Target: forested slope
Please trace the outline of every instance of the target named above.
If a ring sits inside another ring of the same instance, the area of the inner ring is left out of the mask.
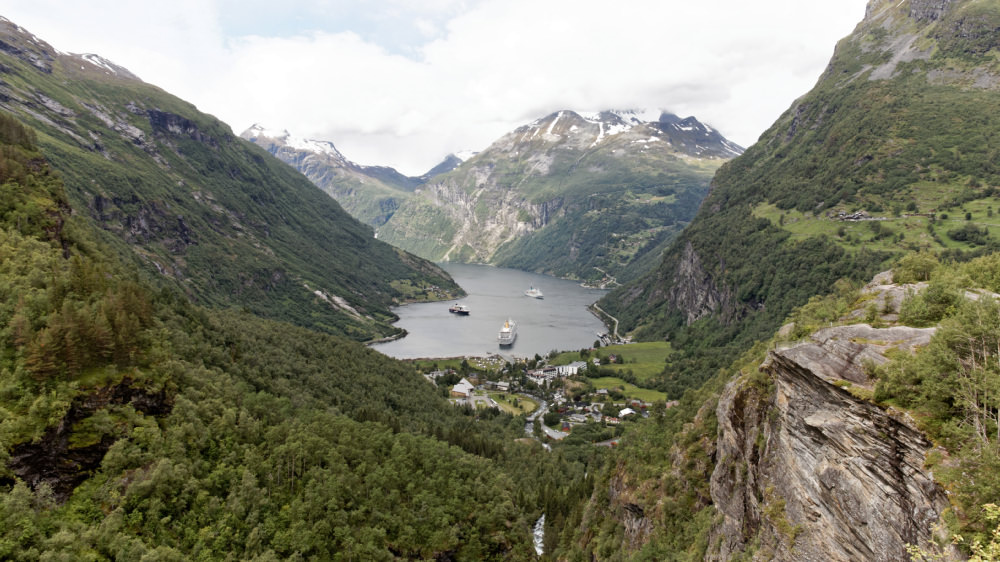
[[[842,559],[845,545],[878,554],[864,559],[908,559],[911,553],[900,542],[919,543],[926,559],[956,559],[995,546],[997,479],[997,265],[993,218],[998,205],[997,142],[1000,6],[995,0],[873,1],[855,32],[841,42],[815,89],[801,98],[744,155],[721,167],[696,219],[668,251],[657,273],[611,294],[600,304],[643,338],[669,338],[674,349],[659,384],[681,403],[626,434],[609,467],[600,474],[592,498],[561,543],[566,559],[785,559]],[[809,375],[811,385],[844,402],[812,404],[790,389],[788,365],[776,366],[798,346],[851,352],[852,374],[840,369],[844,358],[815,354],[813,366],[827,377]],[[856,480],[874,489],[890,485],[870,472],[877,465],[888,466],[896,485],[943,499],[945,510],[905,504],[910,496],[895,494],[884,505],[853,487]],[[833,341],[829,330],[889,330],[906,326],[937,330],[928,342],[910,347],[884,336]],[[864,518],[899,501],[904,506],[906,531],[891,541],[863,539],[876,522]],[[816,461],[807,483],[819,492],[811,497],[783,484],[811,458]],[[856,451],[827,441],[837,436],[859,437],[874,428],[869,446],[841,463],[837,455]],[[902,426],[915,439],[918,459],[904,462],[898,444]],[[892,286],[885,278],[863,287],[877,269],[895,266]],[[808,413],[795,424],[787,414],[796,410]],[[851,514],[836,521],[826,519],[839,510]],[[847,533],[834,537],[833,530],[846,522]],[[951,532],[965,538],[953,549]]]
[[[678,349],[729,349],[722,362],[703,361],[698,354],[722,357],[718,352],[690,352],[686,358],[711,370],[731,361],[739,350],[774,331],[791,310],[814,294],[830,292],[836,279],[866,280],[895,256],[925,248],[967,258],[997,247],[991,229],[1000,172],[997,167],[1000,72],[995,55],[998,16],[995,2],[933,2],[910,0],[899,3],[871,1],[866,17],[853,34],[840,42],[828,67],[812,90],[794,103],[752,147],[720,169],[696,218],[666,253],[660,267],[645,278],[611,293],[600,305],[643,339],[670,338]],[[683,379],[674,392],[704,379],[679,363],[675,369]]]
[[[140,264],[150,279],[177,287],[202,304],[246,309],[254,313],[361,340],[397,333],[389,307],[402,301],[447,298],[461,291],[445,273],[434,265],[374,239],[373,230],[351,218],[341,207],[302,176],[259,148],[233,135],[225,124],[103,59],[62,53],[7,20],[0,20],[0,106],[37,130],[39,142],[53,166],[61,174],[75,211],[93,221],[101,229],[100,238],[116,251]]]
[[[57,557],[72,559],[317,559],[531,559],[530,526],[544,508],[557,517],[587,493],[586,461],[543,451],[538,444],[515,442],[523,433],[523,418],[452,407],[436,388],[408,367],[347,339],[235,311],[217,311],[193,305],[174,288],[152,288],[129,261],[122,262],[96,235],[94,227],[74,213],[60,181],[35,143],[35,134],[6,115],[0,115],[0,512],[0,559],[23,560]]]

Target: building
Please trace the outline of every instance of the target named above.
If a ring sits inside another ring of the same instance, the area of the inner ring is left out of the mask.
[[[582,361],[576,361],[566,365],[562,365],[557,367],[558,374],[561,376],[568,376],[577,375],[582,368],[583,370],[586,366],[586,363]]]
[[[458,398],[468,398],[472,393],[474,387],[467,379],[463,378],[451,389],[450,396]]]

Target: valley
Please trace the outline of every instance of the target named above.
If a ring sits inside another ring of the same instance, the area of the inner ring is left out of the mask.
[[[255,124],[237,137],[226,124],[102,57],[61,52],[12,21],[0,18],[0,560],[823,560],[991,560],[1000,548],[1000,217],[1000,97],[1000,0],[869,0],[863,20],[838,43],[823,74],[746,150],[697,118],[658,112],[548,109],[465,159],[452,155],[420,177],[353,162],[330,140],[309,140]]]
[[[379,238],[435,262],[484,263],[548,274],[607,287],[634,278],[653,267],[660,252],[690,220],[707,191],[710,178],[721,164],[744,150],[692,116],[684,119],[662,112],[607,111],[594,114],[560,111],[514,130],[464,162],[453,156],[424,176],[398,181],[391,187],[339,154],[330,142],[297,140],[286,132],[270,132],[255,126],[242,134],[302,172],[359,219],[374,225]]]

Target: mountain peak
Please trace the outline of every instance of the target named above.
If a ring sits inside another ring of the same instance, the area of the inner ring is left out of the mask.
[[[623,135],[619,140],[626,143],[646,143],[663,141],[675,151],[690,157],[703,158],[730,158],[742,154],[744,149],[726,139],[716,130],[691,116],[682,119],[676,115],[660,110],[606,110],[598,112],[580,112],[569,110],[558,111],[517,129],[513,134],[513,145],[509,139],[503,143],[512,149],[519,143],[545,142],[556,146],[565,143],[592,148]]]
[[[260,124],[254,124],[240,135],[243,138],[255,143],[258,138],[270,139],[274,144],[317,154],[330,156],[349,163],[332,142],[328,141],[302,138],[294,136],[286,129],[279,130],[275,129],[269,129]]]
[[[107,75],[111,75],[129,79],[139,80],[140,78],[127,69],[99,55],[91,53],[86,53],[78,54],[75,53],[67,55],[79,61],[93,66],[99,71]]]

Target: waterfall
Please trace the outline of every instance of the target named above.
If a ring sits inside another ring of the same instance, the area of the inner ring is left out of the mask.
[[[533,531],[533,542],[536,553],[540,556],[543,554],[544,550],[543,541],[544,543],[544,534],[545,514],[542,514],[540,518],[535,523]]]

